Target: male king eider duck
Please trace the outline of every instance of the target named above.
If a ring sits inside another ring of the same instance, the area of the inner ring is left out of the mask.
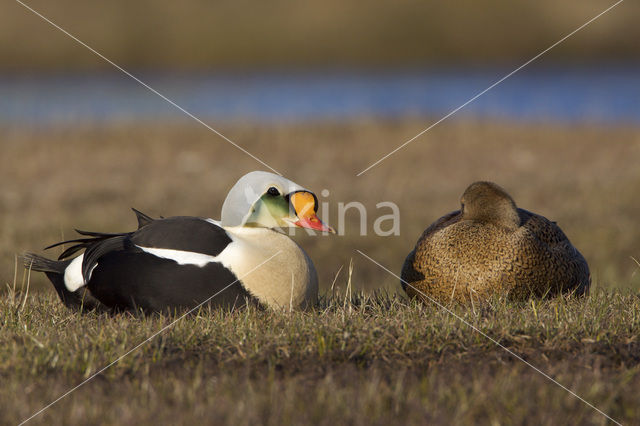
[[[176,217],[153,219],[137,211],[139,228],[132,232],[112,234],[78,231],[84,238],[57,243],[47,248],[67,243],[75,243],[62,253],[57,262],[28,252],[24,257],[25,267],[45,272],[65,305],[76,308],[90,304],[94,298],[103,305],[116,310],[142,310],[146,312],[189,309],[206,301],[211,306],[237,307],[250,303],[286,310],[310,306],[316,301],[318,289],[317,275],[312,262],[307,255],[294,241],[274,228],[301,227],[327,232],[334,232],[317,218],[318,201],[313,193],[282,177],[271,173],[256,171],[243,176],[229,192],[224,202],[220,221],[195,217]],[[74,258],[69,257],[83,249],[84,253]]]
[[[464,303],[487,300],[491,296],[505,296],[512,299],[525,299],[531,296],[550,296],[563,292],[586,293],[590,285],[590,276],[587,262],[556,224],[544,217],[516,207],[514,200],[498,185],[488,182],[475,182],[468,187],[461,198],[461,209],[443,216],[426,229],[404,263],[401,274],[402,286],[410,297],[417,297],[427,303],[431,298],[443,304],[453,301]]]

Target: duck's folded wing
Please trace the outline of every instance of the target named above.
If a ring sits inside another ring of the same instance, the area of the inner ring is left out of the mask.
[[[130,239],[133,244],[139,248],[158,249],[166,249],[187,252],[191,252],[211,256],[217,256],[233,241],[223,228],[207,220],[195,217],[173,217],[168,219],[155,220],[131,234]]]
[[[238,278],[221,260],[219,256],[233,241],[223,228],[205,220],[192,217],[175,217],[164,219],[158,219],[129,234],[108,239],[86,250],[83,271],[87,281],[91,278],[90,289],[95,297],[107,306],[118,308],[157,311],[166,309],[189,308],[215,297],[214,305],[234,306],[248,302],[257,303],[257,299],[248,292]]]
[[[133,246],[130,240],[130,234],[122,234],[107,239],[101,240],[89,246],[85,251],[82,263],[82,275],[86,283],[89,280],[92,272],[101,257],[111,252],[128,250],[133,251],[139,250]]]
[[[430,225],[423,233],[423,237],[430,235],[435,232],[441,229],[451,225],[461,220],[462,216],[460,210],[456,210],[449,213],[441,217]]]
[[[136,231],[128,233],[112,234],[79,231],[82,235],[90,237],[65,242],[75,242],[76,244],[68,249],[62,254],[66,257],[82,249],[86,249],[82,263],[82,272],[85,282],[89,280],[92,272],[102,257],[112,252],[121,252],[136,253],[145,252],[164,258],[163,252],[179,253],[183,256],[192,256],[198,260],[192,263],[201,264],[203,258],[211,259],[221,253],[232,241],[224,229],[209,221],[195,217],[173,217],[165,219],[155,219],[143,225]]]

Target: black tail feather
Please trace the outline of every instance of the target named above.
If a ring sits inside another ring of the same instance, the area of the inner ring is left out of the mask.
[[[98,243],[114,237],[122,237],[130,233],[108,233],[88,231],[78,229],[74,229],[77,233],[88,238],[80,238],[62,241],[45,247],[46,250],[68,244],[74,244],[65,250],[59,255],[58,260],[63,260],[75,254],[82,249],[87,249]],[[134,208],[132,209],[136,215],[139,229],[156,220]]]
[[[36,254],[27,252],[22,257],[23,264],[25,268],[36,271],[54,273],[63,275],[65,270],[69,263],[68,261],[59,261],[53,260],[40,256]]]
[[[95,238],[79,238],[81,239],[68,240],[53,244],[44,248],[46,250],[60,246],[66,244],[77,243],[66,249],[59,255],[58,260],[61,260],[71,256],[80,250],[86,248],[96,240]]]
[[[81,244],[77,244],[68,248],[61,253],[58,258],[60,260],[67,258],[73,255],[82,249],[87,247],[89,243],[87,243],[89,242]]]
[[[45,248],[45,250],[67,244],[74,244],[65,250],[59,255],[58,260],[63,260],[83,249],[87,249],[98,243],[102,242],[114,237],[122,237],[128,235],[128,233],[102,233],[77,230],[75,231],[82,235],[89,236],[88,238],[81,238],[63,241],[51,245]]]
[[[122,235],[122,233],[107,233],[99,232],[87,231],[76,229],[75,230],[76,232],[81,235],[85,236],[101,238],[107,238]]]
[[[44,248],[46,250],[60,246],[65,244],[87,242],[93,240],[93,238],[79,238],[77,239],[67,240],[52,244]]]
[[[87,231],[76,229],[77,233],[83,237],[59,242],[46,247],[45,250],[68,244],[72,244],[59,255],[58,260],[54,260],[32,253],[25,253],[22,257],[24,267],[30,270],[44,272],[52,283],[61,300],[67,307],[77,309],[92,309],[101,307],[100,302],[91,296],[87,289],[83,287],[73,292],[69,291],[64,282],[65,271],[71,262],[69,258],[81,250],[85,249],[85,256],[82,267],[83,276],[87,276],[101,255],[111,250],[124,248],[126,237],[132,233],[107,233]],[[155,219],[133,208],[137,218],[139,229],[152,223]]]
[[[85,288],[81,288],[73,292],[69,291],[64,284],[64,273],[66,268],[69,264],[71,260],[52,260],[33,253],[25,253],[22,257],[24,267],[30,270],[44,272],[52,283],[61,301],[69,308],[76,310],[92,310],[98,307],[99,303]]]

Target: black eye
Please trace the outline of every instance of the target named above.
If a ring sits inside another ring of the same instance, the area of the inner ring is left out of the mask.
[[[280,194],[280,193],[277,188],[273,187],[270,187],[267,191],[268,194],[272,196],[279,196]]]

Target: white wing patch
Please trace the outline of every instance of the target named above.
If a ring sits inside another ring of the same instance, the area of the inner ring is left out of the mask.
[[[84,254],[74,258],[65,270],[64,277],[64,282],[67,289],[71,292],[73,292],[85,285],[84,278],[82,274],[82,265]]]
[[[203,267],[212,262],[220,262],[216,257],[200,253],[180,250],[157,248],[153,248],[138,246],[137,247],[145,252],[161,258],[172,260],[181,265],[194,265],[199,267]]]

